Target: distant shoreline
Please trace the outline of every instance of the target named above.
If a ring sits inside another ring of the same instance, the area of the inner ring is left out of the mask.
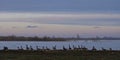
[[[95,40],[93,41],[102,40],[120,40],[120,38],[110,37],[101,37],[103,38],[99,37],[92,37],[88,38],[76,37],[77,38],[73,37],[66,38],[60,37],[46,37],[48,36],[43,37],[39,37],[35,36],[36,37],[31,37],[17,36],[0,36],[0,41],[71,41],[84,40]]]

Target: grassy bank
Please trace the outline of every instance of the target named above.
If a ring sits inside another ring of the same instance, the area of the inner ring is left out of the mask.
[[[120,60],[120,51],[78,51],[76,50],[77,51],[73,50],[65,51],[61,50],[53,51],[14,51],[16,50],[12,51],[13,50],[9,51],[0,51],[0,60]]]

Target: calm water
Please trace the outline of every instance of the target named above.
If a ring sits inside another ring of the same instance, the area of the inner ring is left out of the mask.
[[[45,48],[46,46],[51,49],[52,49],[52,47],[56,45],[57,49],[62,49],[63,45],[64,46],[67,48],[68,48],[70,44],[71,48],[73,45],[77,47],[78,45],[82,46],[81,45],[86,47],[90,49],[92,49],[93,45],[94,46],[98,49],[102,49],[100,48],[103,47],[107,49],[111,48],[115,50],[120,50],[120,40],[107,40],[93,41],[89,40],[87,41],[81,40],[83,41],[56,41],[58,42],[54,41],[39,41],[41,42],[35,41],[0,41],[0,49],[3,49],[4,46],[6,46],[10,49],[17,49],[18,45],[19,47],[22,46],[25,50],[26,45],[31,46],[35,49],[36,49],[36,46],[40,46],[38,47],[41,48],[44,46]]]

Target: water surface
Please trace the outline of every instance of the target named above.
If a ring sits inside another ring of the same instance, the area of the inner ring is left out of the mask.
[[[38,47],[41,48],[44,46],[45,48],[46,46],[51,49],[52,49],[53,46],[56,46],[57,49],[62,49],[62,48],[64,45],[67,49],[69,46],[69,44],[72,48],[73,46],[73,45],[77,47],[78,47],[78,45],[87,47],[88,49],[92,49],[93,45],[94,46],[98,49],[101,49],[102,47],[106,49],[112,48],[112,49],[116,50],[120,50],[120,40],[104,40],[94,41],[90,40],[86,41],[84,40],[80,41],[81,40],[77,41],[38,41],[40,42],[36,41],[0,41],[0,49],[3,49],[4,46],[6,46],[10,49],[18,49],[16,48],[22,46],[25,50],[26,46],[26,45],[31,46],[35,49],[36,49],[36,46],[40,46]]]

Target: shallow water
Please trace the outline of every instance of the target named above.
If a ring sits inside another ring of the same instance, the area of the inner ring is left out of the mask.
[[[40,46],[38,47],[41,48],[44,46],[45,48],[46,46],[51,49],[52,49],[53,46],[56,46],[57,49],[62,49],[62,48],[64,45],[67,49],[69,46],[69,44],[72,48],[74,44],[75,47],[78,47],[78,45],[87,47],[88,49],[92,49],[93,45],[94,46],[98,49],[101,49],[102,47],[106,49],[112,48],[112,49],[116,50],[120,50],[120,40],[101,40],[97,41],[87,40],[88,41],[82,40],[83,41],[77,40],[79,41],[0,41],[0,49],[3,49],[4,46],[6,46],[10,49],[18,49],[16,48],[22,46],[25,50],[26,46],[26,45],[31,46],[35,49],[36,49],[36,46]]]

